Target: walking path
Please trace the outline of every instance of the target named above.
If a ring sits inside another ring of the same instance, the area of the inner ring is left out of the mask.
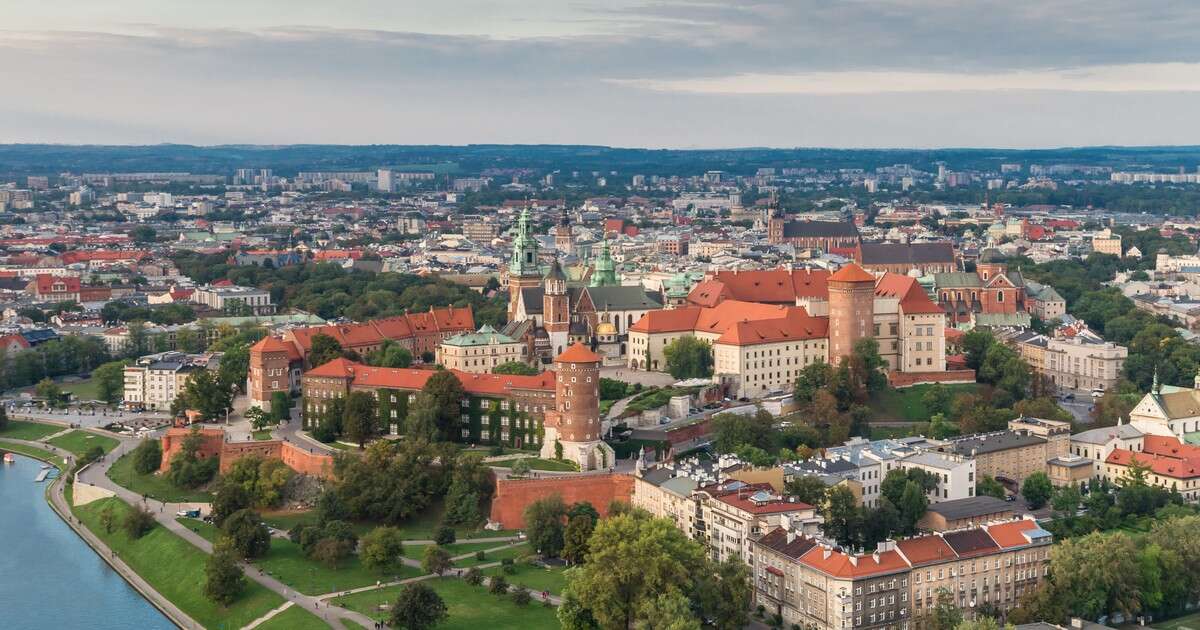
[[[286,610],[295,604],[289,600],[279,607],[270,611],[263,616],[247,625],[242,630],[250,630],[258,626]]]

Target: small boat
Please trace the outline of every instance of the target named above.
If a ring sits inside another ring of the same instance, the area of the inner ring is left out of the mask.
[[[53,467],[49,464],[42,464],[41,467],[42,470],[44,470],[52,468]]]
[[[15,463],[15,456],[11,453],[5,453],[3,459],[4,463],[9,464]]]

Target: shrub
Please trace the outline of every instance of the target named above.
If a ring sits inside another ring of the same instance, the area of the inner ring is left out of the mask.
[[[514,604],[521,607],[527,606],[531,601],[532,597],[527,589],[522,586],[518,586],[516,590],[512,592],[510,596]]]
[[[469,584],[475,586],[482,584],[483,580],[483,573],[477,568],[472,566],[466,573],[462,579]]]
[[[456,541],[456,532],[452,527],[442,526],[436,529],[434,533],[434,542],[438,545],[443,545],[441,546],[452,544]]]
[[[480,550],[475,553],[475,559],[479,561],[484,561],[486,558],[486,553],[484,550]]]
[[[491,578],[488,589],[491,594],[503,595],[508,592],[509,585],[506,578],[498,575]]]
[[[123,528],[127,535],[132,539],[140,539],[154,527],[155,523],[155,518],[144,508],[140,507],[136,507],[126,515],[123,524]]]

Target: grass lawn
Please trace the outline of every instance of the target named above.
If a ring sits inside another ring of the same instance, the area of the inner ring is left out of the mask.
[[[341,621],[346,628],[362,628],[363,630],[367,630],[366,627],[350,619],[342,619]]]
[[[578,471],[577,465],[573,462],[530,457],[524,459],[529,465],[532,470],[563,472],[574,472]],[[506,465],[510,467],[518,460],[512,460],[498,463]]]
[[[132,451],[119,458],[106,473],[110,480],[134,492],[170,502],[211,502],[212,494],[203,490],[192,490],[177,488],[167,479],[163,476],[154,474],[144,475],[138,474],[133,468],[133,453]]]
[[[93,378],[69,383],[60,383],[60,390],[73,394],[77,400],[100,400],[98,383]]]
[[[440,524],[444,509],[441,501],[435,501],[426,511],[399,525],[403,538],[409,540],[432,540],[434,531]],[[263,520],[267,525],[283,531],[289,531],[298,524],[315,524],[317,519],[315,511],[263,512]],[[457,537],[461,541],[474,538],[487,538],[516,536],[516,530],[508,530],[492,531],[480,528],[474,529],[460,526],[455,528]],[[357,535],[364,535],[381,524],[372,522],[350,522]]]
[[[872,426],[870,429],[870,439],[875,440],[906,437],[911,433],[911,426],[907,427],[895,427],[891,426],[883,427]]]
[[[112,505],[118,522],[133,508],[117,498],[108,498],[75,508],[74,513],[97,536],[103,540],[128,564],[161,594],[198,622],[208,628],[242,627],[282,604],[284,600],[281,596],[250,580],[237,602],[226,610],[206,599],[203,594],[207,554],[161,526],[157,526],[141,539],[131,540],[119,527],[111,534],[107,534],[100,522],[100,515],[105,506]]]
[[[903,389],[888,388],[870,401],[870,406],[876,419],[887,420],[904,420],[914,422],[928,422],[931,414],[921,399],[932,385],[922,384]],[[951,398],[963,393],[974,393],[980,388],[979,384],[952,384],[944,386],[949,393]]]
[[[566,581],[563,568],[548,569],[530,564],[517,562],[514,566],[516,572],[512,574],[506,574],[500,566],[484,569],[483,573],[488,576],[503,575],[510,584],[521,585],[539,592],[547,591],[554,595],[560,594],[565,586]]]
[[[324,630],[332,627],[321,619],[298,605],[294,605],[256,627],[265,630]]]
[[[484,586],[473,586],[454,578],[437,578],[422,582],[434,589],[446,603],[448,616],[445,622],[436,626],[436,630],[476,630],[483,627],[492,630],[556,630],[560,627],[556,615],[556,610],[535,602],[520,608],[508,598],[489,594]],[[380,604],[389,604],[394,601],[402,587],[396,586],[334,599],[333,604],[362,613],[375,619],[384,620],[387,612],[378,608]]]
[[[40,423],[16,420],[10,420],[7,426],[0,430],[0,438],[5,438],[29,441],[36,441],[47,436],[63,431],[66,427],[58,425]]]
[[[61,470],[66,471],[67,467],[64,459],[43,449],[10,442],[4,440],[0,440],[0,450],[23,454],[38,459],[50,462],[57,465]]]
[[[452,557],[502,546],[507,543],[461,543],[457,542],[453,544],[442,546]],[[403,555],[409,558],[418,560],[422,559],[425,549],[431,545],[406,544],[403,551]]]
[[[357,555],[350,556],[338,569],[332,569],[320,563],[306,558],[300,546],[285,539],[272,537],[270,549],[265,557],[255,560],[254,564],[277,579],[304,594],[315,595],[372,585],[379,581],[389,581],[399,578],[415,577],[422,574],[419,569],[403,566],[384,574],[368,570],[362,566]],[[213,525],[194,519],[178,518],[177,521],[192,529],[211,542],[217,537],[217,530]]]
[[[68,450],[82,457],[88,450],[96,446],[100,446],[106,454],[110,452],[119,445],[119,441],[114,438],[81,430],[76,430],[48,440],[49,444]]]
[[[493,552],[487,552],[485,559],[481,561],[472,556],[455,562],[453,566],[465,568],[498,561],[509,558],[516,559],[530,554],[531,550],[527,544],[520,544],[518,546],[507,548]]]
[[[269,440],[273,439],[271,433],[271,429],[266,429],[259,431],[253,431],[252,435],[254,439],[260,441]]]
[[[1200,612],[1189,615],[1166,620],[1157,620],[1153,622],[1151,627],[1160,630],[1194,630],[1200,627]]]

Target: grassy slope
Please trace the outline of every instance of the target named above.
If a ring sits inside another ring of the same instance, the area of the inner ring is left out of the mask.
[[[478,560],[473,556],[455,562],[453,566],[460,567],[467,567],[499,561],[505,559],[516,559],[528,555],[532,552],[527,544],[523,544],[507,548],[493,552],[486,553],[486,558],[482,561]]]
[[[438,578],[423,582],[438,592],[446,604],[449,616],[445,622],[436,626],[437,630],[476,630],[481,627],[490,630],[556,630],[560,627],[554,608],[548,608],[539,603],[532,603],[524,607],[517,607],[509,598],[489,594],[484,586],[475,587],[455,578]],[[334,599],[334,604],[365,614],[376,619],[383,619],[387,612],[376,609],[379,604],[394,602],[401,587],[389,587]]]
[[[79,400],[99,400],[99,387],[95,379],[87,379],[85,380],[69,383],[61,383],[60,387],[64,392],[68,392],[74,395]]]
[[[870,401],[870,406],[876,419],[885,420],[901,420],[915,422],[928,422],[931,414],[921,399],[930,386],[926,385],[918,385],[903,389],[888,389],[881,393]],[[980,387],[976,384],[953,384],[945,386],[952,398],[963,393],[974,393]]]
[[[335,570],[306,557],[299,546],[285,539],[272,538],[270,550],[265,557],[255,560],[254,564],[277,579],[304,594],[315,595],[372,585],[379,581],[389,581],[422,575],[417,568],[402,566],[385,574],[369,570],[362,566],[357,555],[351,556]],[[178,522],[192,529],[210,541],[214,541],[218,532],[214,526],[195,519],[179,518]]]
[[[0,451],[9,451],[30,456],[34,458],[55,463],[61,470],[67,471],[66,463],[64,459],[45,450],[0,439]]]
[[[525,563],[515,563],[515,573],[511,574],[504,573],[503,568],[498,566],[483,570],[484,574],[489,576],[498,575],[503,575],[510,584],[525,586],[536,591],[548,591],[552,594],[559,595],[565,586],[564,568],[549,569]]]
[[[70,451],[80,456],[84,455],[89,449],[95,446],[100,446],[106,454],[110,452],[119,445],[119,441],[114,438],[81,430],[75,430],[63,435],[50,439],[48,443]]]
[[[200,490],[190,490],[177,488],[163,476],[154,474],[144,475],[138,474],[133,468],[133,451],[116,460],[106,475],[114,482],[136,493],[171,502],[210,502],[213,494]]]
[[[294,605],[256,627],[262,630],[322,630],[332,627],[324,621],[300,606]]]
[[[8,424],[4,429],[0,429],[0,438],[6,438],[30,441],[35,441],[64,430],[63,426],[16,420],[10,420]]]
[[[106,505],[112,505],[118,522],[133,508],[117,498],[108,498],[73,509],[76,516],[161,594],[198,622],[208,628],[242,627],[282,604],[284,598],[248,579],[246,588],[236,603],[225,610],[203,597],[207,554],[161,526],[156,527],[141,539],[131,540],[120,528],[108,535],[100,522],[100,514]]]

